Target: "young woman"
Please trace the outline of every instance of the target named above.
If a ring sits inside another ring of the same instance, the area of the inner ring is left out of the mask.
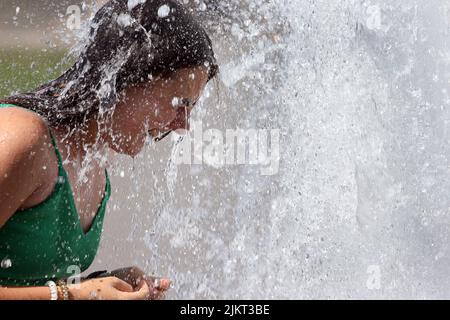
[[[85,271],[94,259],[99,243],[105,210],[111,189],[104,159],[109,149],[132,156],[138,155],[149,135],[157,141],[172,131],[180,129],[189,129],[189,115],[208,81],[214,77],[218,69],[209,37],[189,13],[175,0],[153,0],[141,1],[111,0],[96,13],[76,64],[57,79],[29,93],[16,95],[0,102],[0,217],[0,299],[156,299],[161,298],[169,286],[169,279],[163,279],[156,285],[137,268],[126,268],[115,272],[112,276],[85,280],[76,286],[57,281],[73,275],[74,270]]]

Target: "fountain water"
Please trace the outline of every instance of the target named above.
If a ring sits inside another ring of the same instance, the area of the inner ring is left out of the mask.
[[[449,237],[450,183],[449,160],[450,113],[448,88],[450,65],[450,5],[444,0],[390,2],[378,0],[242,0],[216,1],[184,0],[197,12],[210,32],[221,67],[219,79],[208,86],[193,115],[193,119],[202,123],[203,128],[224,133],[231,129],[280,130],[280,160],[278,170],[270,175],[262,175],[258,166],[245,163],[214,165],[200,159],[212,137],[202,146],[195,139],[196,161],[189,165],[173,163],[179,144],[169,141],[149,145],[131,164],[129,158],[115,155],[117,170],[111,170],[112,193],[101,249],[91,270],[137,265],[149,272],[170,277],[175,283],[168,299],[210,298],[262,299],[335,298],[450,298],[448,270],[450,259]],[[130,21],[122,16],[121,23],[128,25]]]
[[[159,270],[174,277],[176,288],[170,298],[449,298],[446,266],[449,261],[449,231],[450,186],[448,138],[450,113],[447,87],[449,78],[449,7],[445,1],[410,1],[395,4],[379,1],[250,1],[230,2],[223,8],[222,17],[230,17],[223,24],[210,26],[214,31],[214,42],[221,61],[221,73],[219,87],[210,86],[209,91],[219,90],[219,99],[213,94],[203,101],[195,115],[206,126],[223,130],[234,128],[281,129],[279,173],[263,177],[253,165],[239,165],[216,168],[205,165],[180,166],[174,196],[160,204],[157,217],[153,220],[159,233],[145,240],[150,254],[149,270]]]

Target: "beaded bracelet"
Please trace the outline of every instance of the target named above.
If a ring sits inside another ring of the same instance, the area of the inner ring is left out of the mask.
[[[63,300],[69,300],[69,290],[67,284],[64,280],[59,280],[58,282],[58,286],[61,288]]]
[[[45,285],[49,287],[50,289],[50,300],[58,300],[58,296],[57,287],[54,281],[47,281]]]

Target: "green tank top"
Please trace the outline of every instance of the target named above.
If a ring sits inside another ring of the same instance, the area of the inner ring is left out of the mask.
[[[58,180],[51,195],[43,202],[33,207],[17,211],[0,230],[0,286],[39,286],[44,285],[46,281],[70,277],[87,269],[93,261],[97,252],[101,236],[106,205],[111,193],[111,187],[107,171],[105,168],[106,182],[104,197],[99,208],[89,231],[85,234],[82,229],[69,182],[68,176],[62,164],[62,159],[49,127],[49,131],[58,161]],[[0,104],[0,108],[13,105]]]

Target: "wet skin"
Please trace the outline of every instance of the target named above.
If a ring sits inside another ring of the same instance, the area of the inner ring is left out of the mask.
[[[110,126],[113,129],[114,142],[109,134],[105,139],[114,151],[131,155],[135,155],[141,151],[148,133],[155,137],[170,130],[184,129],[189,131],[189,118],[193,105],[197,101],[207,82],[207,68],[200,67],[189,69],[182,69],[175,72],[168,77],[157,79],[149,85],[134,86],[125,90],[124,95],[116,107]]]
[[[102,198],[106,181],[100,164],[91,162],[86,173],[87,183],[75,187],[79,172],[83,169],[82,165],[88,149],[105,156],[108,148],[118,153],[134,156],[141,151],[149,134],[154,137],[171,130],[189,130],[189,118],[193,105],[199,98],[207,82],[207,69],[203,67],[178,70],[167,76],[142,85],[130,87],[123,91],[110,120],[99,124],[96,118],[88,120],[83,129],[68,127],[55,127],[51,128],[63,160],[69,160],[64,165],[74,192],[82,195],[78,200],[75,198],[77,210],[80,216],[80,223],[84,231],[89,229]],[[32,155],[21,159],[22,167],[9,170],[4,176],[9,178],[1,182],[0,189],[14,191],[7,194],[7,198],[2,200],[3,207],[0,207],[0,229],[18,208],[25,209],[43,202],[52,192],[57,179],[58,163],[45,123],[37,115],[18,108],[7,108],[0,111],[2,115],[4,133],[9,144],[18,144],[17,148],[28,150]],[[129,298],[155,297],[163,293],[153,293],[150,285],[141,281],[139,286],[126,287],[127,292],[134,290],[136,295],[128,294]],[[95,287],[96,282],[86,281],[82,295]],[[0,159],[0,172],[7,167],[8,158]],[[112,288],[125,287],[106,277],[105,282],[111,282]],[[24,187],[15,191],[14,181],[22,181]],[[36,288],[37,293],[46,296],[46,288]],[[10,292],[12,297],[20,297],[22,291]],[[168,281],[164,280],[161,286],[165,291],[168,287]],[[15,146],[7,145],[8,150],[15,150]],[[133,274],[143,273],[135,268]],[[116,295],[116,291],[112,290],[107,294]],[[24,141],[34,145],[26,146]],[[27,128],[21,131],[17,128]]]

